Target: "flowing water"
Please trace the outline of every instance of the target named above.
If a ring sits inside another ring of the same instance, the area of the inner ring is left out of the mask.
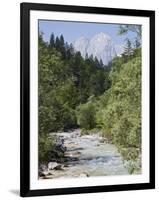
[[[77,129],[71,132],[64,132],[58,133],[56,134],[59,139],[64,141],[63,142],[63,143],[66,148],[65,157],[68,158],[67,162],[63,163],[63,168],[60,170],[55,170],[49,171],[52,173],[51,178],[75,177],[89,177],[96,176],[119,175],[123,175],[128,174],[127,170],[124,166],[123,161],[121,156],[118,152],[116,147],[114,145],[107,143],[103,142],[103,138],[98,134],[85,135],[81,135],[80,129]]]

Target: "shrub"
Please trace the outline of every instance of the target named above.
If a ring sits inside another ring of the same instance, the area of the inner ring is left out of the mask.
[[[44,136],[39,136],[39,152],[38,150],[39,154],[39,164],[46,163],[50,160],[49,154],[49,150],[50,152],[54,147],[54,145],[51,139],[46,135]]]
[[[97,124],[103,131],[104,135],[114,143],[118,148],[124,148],[124,150],[120,151],[123,156],[126,160],[136,160],[140,154],[141,144],[141,60],[138,56],[138,58],[134,58],[128,62],[120,66],[120,70],[118,72],[118,76],[116,76],[117,71],[112,71],[110,76],[112,84],[110,89],[103,94],[100,98],[98,109],[96,116],[96,120]]]
[[[94,103],[90,102],[87,102],[89,103],[79,105],[77,108],[76,117],[77,115],[77,122],[80,127],[84,129],[89,130],[95,128],[96,124],[95,119],[95,115],[96,111]]]

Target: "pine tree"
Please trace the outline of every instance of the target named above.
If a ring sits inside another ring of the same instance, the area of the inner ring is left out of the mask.
[[[59,41],[60,39],[60,46],[63,47],[64,47],[64,39],[63,35],[61,35]]]
[[[135,41],[135,45],[134,46],[135,48],[139,48],[141,45],[140,41],[136,38]]]
[[[85,60],[88,60],[89,56],[88,58],[88,53],[86,53],[85,58]]]
[[[99,62],[100,63],[100,67],[103,67],[103,62],[101,58]]]
[[[59,41],[60,39],[60,47],[59,51],[60,51],[63,59],[67,58],[66,57],[66,53],[67,55],[66,51],[64,39],[63,35],[61,35]]]
[[[55,48],[58,50],[60,50],[60,40],[58,36],[57,35],[55,42]]]
[[[132,54],[132,49],[133,51],[131,42],[127,37],[126,42],[126,47],[124,49],[124,54],[127,56],[131,56]]]
[[[55,45],[55,40],[54,33],[52,33],[50,37],[50,43],[49,44],[51,48],[52,46],[52,49]]]
[[[120,25],[119,27],[118,34],[121,35],[127,34],[128,32],[132,32],[136,34],[135,39],[135,41],[133,41],[135,48],[137,48],[141,46],[141,35],[142,37],[141,25]]]

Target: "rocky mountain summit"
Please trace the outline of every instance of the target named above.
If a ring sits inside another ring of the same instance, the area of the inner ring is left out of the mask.
[[[120,55],[122,52],[122,47],[119,45],[115,45],[113,41],[110,36],[106,33],[101,32],[101,33],[96,34],[96,35],[89,39],[84,37],[81,37],[74,41],[73,44],[74,47],[76,51],[80,51],[82,56],[85,57],[87,53],[89,55],[87,56],[93,55],[93,56],[98,58],[99,61],[100,59],[104,62],[102,63],[106,65],[117,55]]]

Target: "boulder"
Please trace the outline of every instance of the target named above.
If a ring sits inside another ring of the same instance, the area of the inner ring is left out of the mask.
[[[57,162],[49,162],[48,165],[48,170],[52,170],[59,165]]]
[[[58,165],[53,169],[58,170],[63,170],[63,166],[60,164]]]
[[[41,172],[46,171],[47,171],[47,165],[43,164],[40,164],[39,169],[39,171],[43,171]]]
[[[81,177],[88,177],[90,176],[86,173],[82,173],[78,176]]]
[[[40,177],[44,177],[48,175],[48,171],[39,171],[39,175]]]
[[[64,156],[65,154],[65,157],[74,158],[79,158],[81,154],[80,152],[76,151],[68,151],[70,152],[65,152]]]
[[[56,162],[49,162],[48,165],[48,170],[63,170],[63,165],[60,164]]]

